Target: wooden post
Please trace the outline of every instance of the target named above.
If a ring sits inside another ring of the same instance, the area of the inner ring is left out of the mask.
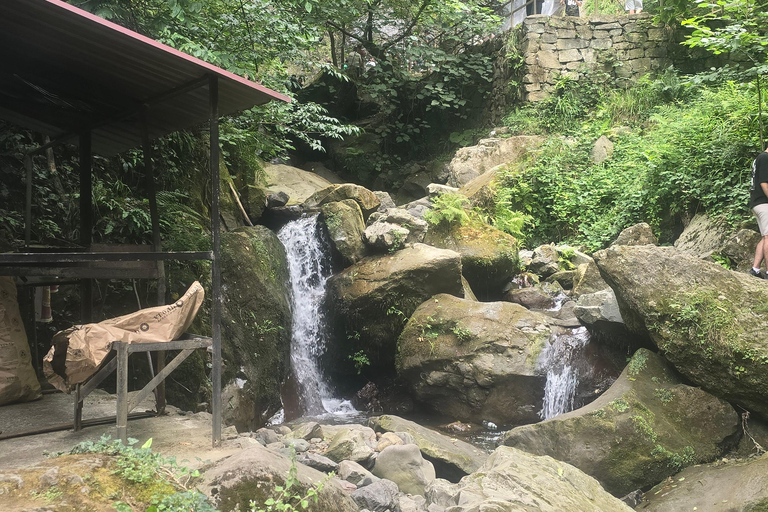
[[[221,382],[222,365],[221,344],[221,265],[220,252],[221,248],[219,206],[220,184],[219,157],[220,153],[219,138],[218,77],[210,74],[209,81],[209,91],[210,113],[209,121],[210,143],[211,203],[211,223],[213,247],[212,270],[212,318],[213,356],[211,377],[212,381],[212,437],[213,446],[220,446],[222,425]]]
[[[80,212],[80,245],[89,250],[92,243],[92,231],[93,227],[92,210],[92,139],[90,130],[81,133],[79,138],[80,190],[79,206]],[[84,278],[81,282],[81,321],[89,324],[92,320],[92,280]]]
[[[128,405],[128,343],[122,342],[114,342],[117,353],[116,357],[117,361],[116,389],[117,397],[116,424],[116,436],[125,444],[127,444],[127,427]]]
[[[33,170],[33,162],[31,154],[26,154],[24,157],[24,165],[26,172],[26,192],[25,215],[25,247],[29,247],[31,243],[32,210],[32,192]]]

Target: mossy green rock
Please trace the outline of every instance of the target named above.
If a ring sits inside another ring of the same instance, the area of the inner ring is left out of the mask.
[[[441,227],[430,229],[423,242],[436,247],[453,250],[461,254],[463,273],[476,295],[482,300],[499,300],[502,289],[518,271],[518,247],[517,240],[509,234],[483,223],[474,223],[463,226],[452,226],[448,229]]]
[[[367,257],[328,280],[328,313],[335,327],[338,342],[327,349],[326,369],[341,373],[354,371],[353,363],[349,359],[350,355],[363,351],[368,359],[373,370],[393,372],[397,340],[407,320],[418,306],[433,295],[444,293],[463,296],[463,289],[461,279],[461,259],[458,253],[421,244],[416,244],[392,254]]]
[[[768,292],[768,283],[746,274],[727,270],[719,265],[684,254],[672,247],[638,246],[634,247],[614,246],[593,255],[604,279],[614,289],[624,321],[631,330],[647,332],[666,358],[688,379],[717,396],[739,405],[768,419]]]
[[[438,478],[443,478],[457,483],[462,477],[474,472],[480,468],[487,458],[487,454],[479,449],[465,442],[451,438],[414,422],[392,415],[369,418],[369,425],[378,432],[404,432],[410,434],[426,459],[433,463]]]
[[[639,349],[616,382],[601,396],[587,406],[540,423],[515,428],[506,435],[502,444],[540,455],[546,455],[573,465],[595,478],[613,495],[622,496],[636,489],[658,483],[686,466],[712,461],[737,442],[740,431],[739,417],[729,404],[699,389],[682,384],[673,368],[661,357],[645,349]]]
[[[645,494],[641,510],[645,512],[676,512],[686,510],[695,510],[713,512],[741,511],[746,512],[768,512],[768,454],[757,458],[724,462],[686,468],[671,479],[660,484]]]
[[[255,503],[258,511],[268,498],[275,498],[280,494],[274,490],[276,485],[285,486],[292,463],[289,458],[271,451],[259,445],[255,445],[217,463],[212,468],[205,471],[203,483],[198,487],[211,498],[217,509],[223,512],[250,510],[249,504],[252,499]],[[319,487],[317,502],[310,500],[306,509],[300,507],[300,503],[292,502],[297,509],[312,512],[357,512],[358,508],[336,479],[329,479],[324,473],[295,462],[296,470],[296,481],[291,489],[291,495],[305,496],[307,490],[313,487]]]
[[[419,306],[411,317],[399,339],[397,361],[398,374],[411,390],[415,399],[431,410],[456,420],[480,423],[483,419],[501,425],[532,423],[540,420],[538,413],[542,406],[546,376],[536,374],[536,364],[538,356],[552,335],[549,316],[529,311],[521,305],[503,302],[483,303],[442,294],[431,298]]]
[[[464,479],[452,489],[452,501],[458,504],[449,508],[453,512],[495,511],[512,512],[630,512],[631,508],[605,491],[596,480],[570,465],[546,456],[535,456],[513,448],[503,446],[496,449],[480,469]]]
[[[237,401],[241,410],[235,411],[224,408],[224,415],[240,430],[255,430],[264,425],[267,419],[281,408],[280,389],[289,372],[291,317],[289,302],[289,279],[285,251],[275,234],[263,226],[254,226],[222,234],[222,347],[222,353],[225,364],[222,381],[226,384],[239,378],[239,395]]]
[[[321,207],[322,218],[334,248],[338,251],[346,265],[354,264],[365,256],[366,248],[361,235],[365,229],[362,212],[357,202],[351,199],[327,203]]]

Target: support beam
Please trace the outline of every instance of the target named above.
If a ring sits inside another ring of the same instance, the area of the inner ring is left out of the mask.
[[[33,161],[31,155],[28,154],[24,156],[24,165],[26,173],[26,192],[25,215],[25,247],[29,247],[31,243],[32,211],[32,192],[33,170]]]
[[[90,130],[80,133],[79,143],[80,191],[79,205],[80,215],[80,245],[88,250],[92,243],[93,216],[92,193],[92,139]],[[81,322],[88,323],[93,322],[92,313],[92,280],[84,278],[81,282]]]
[[[221,376],[222,371],[221,336],[221,268],[220,250],[221,248],[219,204],[220,186],[219,154],[220,156],[219,133],[218,76],[210,74],[209,81],[209,92],[210,114],[209,120],[210,142],[211,204],[211,226],[213,243],[212,280],[212,318],[213,356],[211,377],[212,381],[212,430],[213,446],[219,446],[221,442],[222,417]]]

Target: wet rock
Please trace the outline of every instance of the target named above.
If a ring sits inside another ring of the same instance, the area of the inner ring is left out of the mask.
[[[266,204],[267,208],[276,208],[285,206],[288,202],[290,198],[288,194],[283,191],[268,194],[266,198]]]
[[[529,271],[545,278],[560,270],[559,261],[559,255],[553,243],[549,245],[543,245],[534,249],[531,262],[528,266]]]
[[[395,482],[401,492],[416,495],[423,495],[426,486],[435,479],[435,471],[433,465],[429,462],[424,460],[418,446],[414,444],[409,445],[389,446],[378,455],[372,473],[376,476]]]
[[[608,289],[594,293],[581,295],[578,299],[574,308],[574,313],[579,320],[586,325],[592,325],[600,322],[624,325],[615,294],[612,289]]]

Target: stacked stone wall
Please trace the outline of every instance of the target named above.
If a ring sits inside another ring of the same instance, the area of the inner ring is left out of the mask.
[[[615,79],[618,86],[627,85],[645,74],[665,69],[674,63],[669,50],[670,46],[679,44],[673,30],[666,25],[654,23],[651,14],[613,16],[602,15],[583,18],[566,16],[558,17],[540,15],[527,17],[518,29],[519,50],[524,59],[521,96],[523,100],[538,101],[549,96],[561,76],[581,80],[587,73],[602,72]]]

